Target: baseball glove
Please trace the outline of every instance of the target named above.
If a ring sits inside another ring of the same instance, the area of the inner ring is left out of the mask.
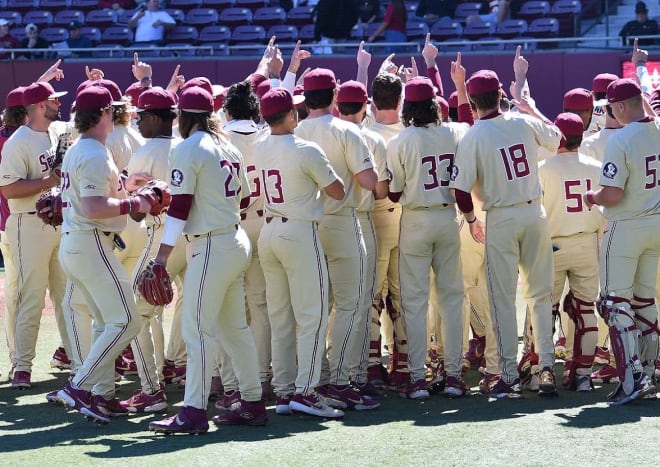
[[[51,172],[60,177],[61,175],[61,167],[65,153],[73,143],[72,134],[67,131],[59,136],[54,158],[51,164]]]
[[[61,225],[63,221],[62,204],[61,191],[57,188],[52,188],[46,192],[39,198],[35,204],[37,215],[44,223],[44,224],[56,227]]]
[[[140,187],[135,193],[136,196],[139,196],[147,200],[151,206],[150,214],[154,216],[158,216],[167,210],[171,202],[171,194],[169,189],[169,185],[167,182],[160,180],[153,180],[148,183]]]
[[[151,259],[149,263],[139,276],[138,283],[138,290],[148,303],[155,306],[163,306],[169,304],[173,299],[173,291],[170,278],[165,265],[155,262],[155,259]]]

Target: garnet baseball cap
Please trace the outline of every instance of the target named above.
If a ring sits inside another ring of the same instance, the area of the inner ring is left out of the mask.
[[[448,116],[449,114],[449,105],[447,101],[441,96],[436,96],[436,101],[441,111],[441,114],[443,118]]]
[[[293,92],[294,100],[294,102],[299,95],[300,98],[299,103],[296,104],[297,107],[305,105],[304,104],[305,99],[304,94],[304,86],[302,85],[296,85]]]
[[[563,99],[563,110],[591,110],[593,107],[593,96],[589,90],[582,88],[574,88],[565,93]]]
[[[334,73],[332,70],[323,68],[316,68],[305,75],[304,80],[304,89],[306,92],[319,90],[334,89],[336,88],[336,81]]]
[[[140,94],[146,89],[142,87],[140,81],[132,83],[124,92],[124,96],[125,95],[129,96],[133,105],[137,104]]]
[[[181,88],[181,92],[182,91],[191,87],[200,87],[207,91],[212,96],[214,95],[212,82],[208,78],[204,77],[195,77],[185,82]]]
[[[404,91],[405,100],[409,102],[420,102],[435,98],[435,92],[431,80],[425,77],[417,77],[408,81],[405,86]]]
[[[453,109],[457,109],[458,107],[458,93],[454,90],[449,97],[448,102],[448,107]]]
[[[100,86],[89,86],[76,95],[76,112],[98,110],[106,108],[114,104],[114,100],[110,91],[104,87]]]
[[[226,99],[228,89],[221,85],[213,84],[212,86],[213,90],[214,104],[214,111],[220,110],[223,106]]]
[[[23,94],[26,88],[21,86],[12,90],[7,94],[5,103],[5,107],[16,107],[23,106]]]
[[[366,88],[364,84],[357,81],[351,80],[341,84],[337,96],[337,103],[364,103],[368,101],[368,97]]]
[[[566,112],[564,113],[560,113],[555,119],[554,123],[560,130],[565,137],[572,136],[578,136],[584,134],[584,124],[581,118],[575,113]]]
[[[623,101],[636,96],[642,94],[642,90],[635,80],[627,78],[623,79],[619,79],[610,83],[607,89],[607,103],[609,104]]]
[[[269,80],[265,80],[261,82],[260,82],[256,88],[255,93],[260,100],[271,88],[271,84]]]
[[[148,89],[141,93],[138,100],[136,112],[140,112],[154,110],[174,110],[177,106],[177,102],[175,94],[160,87],[156,86]]]
[[[47,82],[35,82],[26,88],[23,93],[23,105],[26,106],[36,104],[40,102],[61,97],[67,94],[67,91],[55,92],[54,88]]]
[[[282,87],[280,87],[271,89],[264,94],[260,101],[260,110],[263,117],[266,117],[290,110],[296,105],[304,102],[304,96],[300,95],[292,96],[288,90]]]
[[[467,93],[471,95],[476,95],[483,94],[497,90],[501,88],[501,84],[497,74],[491,70],[479,70],[471,75],[471,76],[466,83]]]
[[[193,113],[210,113],[214,111],[214,103],[212,93],[204,88],[196,86],[189,87],[182,92],[179,98],[178,108],[183,111]]]
[[[602,73],[595,76],[593,80],[592,89],[594,93],[605,93],[609,84],[614,81],[618,79],[618,76],[610,73]]]

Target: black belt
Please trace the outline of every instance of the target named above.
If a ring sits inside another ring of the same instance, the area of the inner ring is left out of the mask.
[[[285,223],[289,220],[288,219],[287,217],[266,217],[266,223],[272,223],[270,222],[277,218],[281,219],[282,224],[283,223]]]

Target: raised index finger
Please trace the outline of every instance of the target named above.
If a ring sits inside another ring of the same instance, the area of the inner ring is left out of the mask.
[[[515,57],[516,59],[520,58],[521,54],[522,45],[518,45],[516,48],[516,52]]]
[[[634,38],[633,46],[633,50],[634,52],[638,51],[638,38],[636,38],[638,37]]]
[[[181,66],[180,64],[176,64],[178,65],[176,66],[170,81],[174,81],[179,74],[179,71]]]
[[[363,51],[364,45],[364,41],[361,41],[359,45],[358,53],[361,53]]]
[[[425,42],[425,46],[429,44],[430,42],[430,32],[426,34]]]

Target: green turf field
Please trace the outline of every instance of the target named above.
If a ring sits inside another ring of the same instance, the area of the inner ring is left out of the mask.
[[[19,391],[9,387],[6,377],[9,366],[5,345],[0,347],[0,466],[146,465],[153,466],[207,465],[240,467],[247,466],[444,466],[448,465],[485,466],[495,465],[536,466],[586,465],[613,466],[656,465],[660,459],[660,401],[638,401],[623,407],[606,407],[606,394],[614,386],[605,386],[587,394],[559,391],[559,397],[544,399],[528,392],[523,400],[493,400],[477,396],[451,400],[436,396],[423,402],[398,399],[395,393],[384,399],[380,408],[369,412],[348,412],[342,421],[324,421],[304,416],[281,417],[269,409],[269,423],[264,427],[211,428],[208,434],[198,436],[182,435],[166,437],[153,435],[147,429],[148,422],[162,416],[155,415],[116,419],[104,427],[88,422],[77,412],[66,413],[63,407],[47,403],[43,394],[64,385],[66,373],[49,369],[50,356],[57,344],[57,330],[52,314],[46,312],[42,321],[31,390]],[[171,414],[181,404],[183,390],[168,386]],[[119,396],[126,399],[137,387],[137,376],[121,383]],[[480,378],[477,371],[470,371],[468,380],[474,387]],[[564,367],[559,362],[555,369],[559,376]],[[215,408],[210,408],[209,417],[216,414]]]

